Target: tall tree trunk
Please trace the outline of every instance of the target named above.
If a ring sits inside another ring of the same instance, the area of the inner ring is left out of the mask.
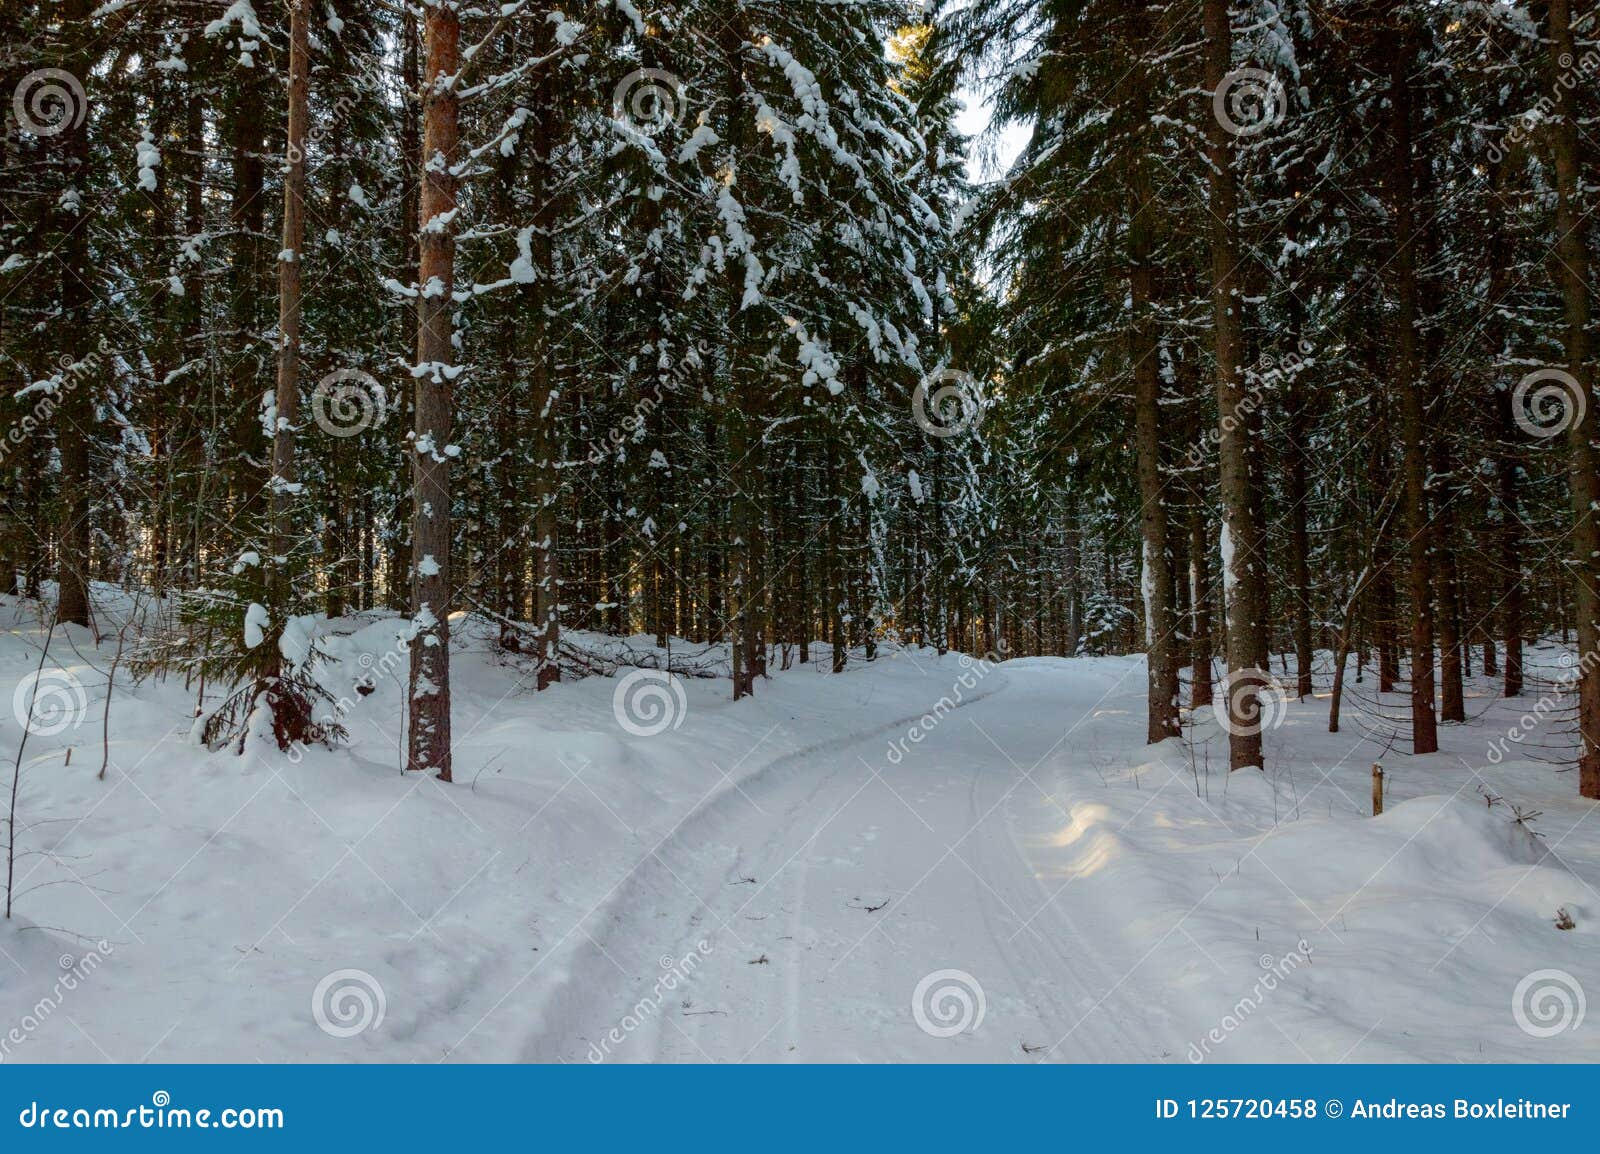
[[[1290,505],[1289,551],[1291,588],[1290,596],[1297,675],[1297,697],[1303,700],[1313,694],[1312,668],[1314,656],[1312,633],[1312,616],[1307,503],[1308,497],[1305,405],[1307,384],[1296,377],[1290,379],[1286,399],[1288,434],[1288,458],[1287,499]]]
[[[523,471],[527,457],[524,397],[518,378],[518,340],[521,319],[530,315],[519,295],[514,308],[506,308],[497,325],[497,340],[507,359],[501,379],[503,394],[499,399],[494,416],[498,449],[492,546],[495,551],[495,608],[504,618],[498,631],[498,646],[510,652],[522,652],[522,632],[515,623],[527,619],[524,597],[525,546],[529,533],[521,514],[523,493],[528,484]],[[495,161],[494,207],[497,219],[510,220],[514,211],[513,194],[519,157],[502,154]],[[518,294],[525,294],[533,285],[518,285]]]
[[[1443,437],[1434,438],[1432,472],[1440,491],[1436,502],[1432,534],[1434,542],[1439,606],[1440,692],[1440,721],[1460,723],[1466,722],[1464,699],[1462,645],[1460,622],[1459,590],[1456,577],[1452,478],[1448,448]]]
[[[296,490],[295,423],[298,418],[301,339],[301,268],[304,244],[305,148],[309,97],[309,63],[308,0],[289,0],[289,64],[286,157],[282,243],[278,264],[279,332],[271,468],[272,597],[276,614],[290,613],[294,578],[292,512]]]
[[[1192,661],[1190,706],[1196,708],[1213,704],[1212,671],[1213,646],[1211,612],[1211,596],[1208,558],[1209,544],[1206,534],[1204,505],[1195,505],[1191,511],[1189,542],[1189,564],[1190,602],[1192,617],[1191,657]]]
[[[402,178],[400,198],[401,230],[404,240],[404,282],[419,286],[420,236],[417,226],[421,213],[420,198],[422,180],[421,69],[421,41],[414,4],[404,4],[401,20],[400,78],[401,93],[399,154]],[[386,602],[389,607],[398,610],[409,608],[412,591],[407,573],[410,565],[410,526],[402,507],[404,493],[397,493],[390,529],[384,542]],[[395,422],[396,429],[403,432],[400,421]],[[402,440],[401,452],[408,448]]]
[[[840,496],[837,440],[829,435],[826,442],[826,505],[827,526],[825,547],[826,559],[824,581],[828,630],[832,648],[831,670],[835,673],[844,672],[848,658],[848,641],[846,635],[839,523],[843,515],[843,502]]]
[[[1579,767],[1580,796],[1600,800],[1600,595],[1596,591],[1596,560],[1600,555],[1600,521],[1596,521],[1600,497],[1600,480],[1593,443],[1595,425],[1592,371],[1588,356],[1588,328],[1591,318],[1586,212],[1580,191],[1582,184],[1578,127],[1572,95],[1577,86],[1589,83],[1580,75],[1570,75],[1578,59],[1571,24],[1569,0],[1550,0],[1548,14],[1552,89],[1555,94],[1554,131],[1557,257],[1555,265],[1563,299],[1567,371],[1577,391],[1568,429],[1573,527],[1570,540],[1579,664],[1579,725],[1582,743]]]
[[[559,492],[557,465],[557,439],[553,436],[555,396],[548,331],[541,309],[533,324],[537,351],[532,363],[533,383],[530,400],[533,407],[535,471],[534,497],[537,503],[534,521],[535,553],[535,598],[537,639],[536,660],[536,689],[542,690],[559,681],[560,611],[561,595],[557,515]],[[541,259],[548,259],[548,235],[540,246]],[[621,602],[620,593],[610,589],[606,594],[614,602]]]
[[[456,178],[453,173],[458,135],[458,100],[453,81],[459,67],[459,20],[455,8],[441,4],[429,8],[425,20],[426,59],[423,104],[423,175],[419,214],[420,236],[417,360],[414,459],[413,580],[409,723],[407,769],[436,771],[440,780],[451,781],[451,742],[449,666],[451,445],[453,353],[452,340],[454,237],[450,223],[438,228],[431,222],[456,208]]]
[[[752,495],[754,475],[748,463],[756,448],[749,433],[754,395],[747,378],[756,370],[746,363],[750,342],[749,326],[744,305],[744,265],[734,252],[727,261],[726,287],[728,295],[726,366],[730,378],[727,429],[732,541],[728,581],[728,611],[734,700],[752,694],[756,662],[756,522]],[[725,86],[721,96],[726,105],[724,124],[732,197],[750,196],[754,191],[752,166],[748,182],[740,184],[739,169],[745,160],[744,53],[745,39],[742,16],[736,12],[723,26],[720,41]]]
[[[525,286],[533,378],[530,399],[534,436],[536,512],[534,517],[536,604],[536,689],[541,692],[560,680],[561,588],[558,512],[560,481],[558,469],[559,441],[556,435],[556,407],[561,401],[557,384],[558,369],[550,330],[548,293],[555,276],[551,239],[554,213],[552,199],[557,181],[553,178],[554,120],[558,103],[550,98],[550,79],[540,76],[531,121],[530,198],[535,208],[530,248],[536,271],[535,281]],[[621,591],[605,589],[606,600],[619,604],[615,612],[620,616]],[[607,521],[607,531],[619,529],[615,522]],[[613,564],[610,572],[617,573],[620,566]],[[608,553],[607,560],[620,561]]]
[[[1514,423],[1510,388],[1498,390],[1494,399],[1502,448],[1496,462],[1498,477],[1497,503],[1500,520],[1498,531],[1501,573],[1500,624],[1504,649],[1503,672],[1503,696],[1508,697],[1520,696],[1524,683],[1522,632],[1525,583],[1522,568],[1522,522],[1520,512],[1520,464],[1510,447],[1518,431]]]
[[[1254,667],[1257,623],[1251,619],[1251,568],[1259,563],[1257,513],[1253,505],[1249,472],[1248,431],[1240,373],[1241,337],[1240,297],[1237,291],[1236,189],[1230,135],[1217,115],[1207,121],[1207,153],[1209,164],[1212,276],[1211,281],[1219,435],[1218,447],[1223,513],[1223,577],[1227,623],[1226,655],[1228,667],[1227,704],[1231,770],[1263,765],[1258,693],[1265,680],[1264,672]],[[1232,35],[1227,0],[1203,0],[1204,80],[1207,91],[1218,92],[1232,66]]]
[[[1502,316],[1502,306],[1512,280],[1506,229],[1505,197],[1508,167],[1503,160],[1490,166],[1490,183],[1496,194],[1487,199],[1489,246],[1488,254],[1489,284],[1485,328],[1490,359],[1490,426],[1495,432],[1495,512],[1498,520],[1493,537],[1499,556],[1498,604],[1500,633],[1504,648],[1503,694],[1507,697],[1519,696],[1523,687],[1522,633],[1525,584],[1522,569],[1523,530],[1520,509],[1521,456],[1518,450],[1519,431],[1515,423],[1509,383],[1501,387],[1500,366],[1506,358],[1506,325]],[[1493,675],[1492,640],[1485,648],[1485,675]]]
[[[233,235],[229,280],[231,345],[225,352],[230,361],[231,425],[225,429],[232,446],[226,475],[232,516],[261,515],[260,499],[270,479],[262,463],[270,458],[270,444],[265,442],[261,423],[262,359],[258,354],[258,330],[263,326],[260,305],[268,296],[264,265],[265,215],[265,116],[268,103],[265,88],[256,75],[261,69],[246,69],[248,75],[234,88],[230,116],[232,186],[228,218]]]
[[[1129,351],[1133,365],[1137,462],[1141,506],[1142,556],[1147,665],[1147,742],[1155,743],[1180,734],[1177,704],[1172,693],[1178,653],[1172,608],[1174,595],[1168,547],[1168,526],[1161,460],[1160,379],[1160,345],[1153,313],[1154,270],[1152,263],[1153,240],[1149,215],[1150,190],[1141,165],[1135,164],[1130,194],[1136,207],[1128,226],[1132,312]]]
[[[1413,193],[1412,100],[1409,73],[1414,54],[1408,21],[1398,4],[1391,7],[1397,18],[1391,50],[1390,90],[1393,158],[1389,176],[1392,182],[1396,249],[1393,261],[1396,296],[1396,340],[1395,383],[1403,401],[1402,418],[1409,560],[1409,585],[1411,620],[1411,701],[1413,752],[1419,755],[1438,751],[1434,698],[1432,579],[1428,514],[1425,387],[1419,359],[1417,336],[1417,287]]]
[[[56,544],[58,595],[56,622],[90,625],[89,580],[91,546],[90,459],[89,431],[94,423],[94,383],[99,374],[89,360],[92,355],[89,286],[95,278],[89,263],[89,226],[83,215],[90,212],[88,124],[68,128],[63,143],[64,186],[59,201],[62,220],[60,303],[66,322],[64,329],[74,365],[61,391],[55,420],[59,465],[60,519]],[[92,82],[87,47],[91,35],[88,0],[66,0],[61,12],[68,49],[68,70],[86,84]]]
[[[803,472],[806,455],[801,451],[796,451],[792,466],[792,503],[794,511],[796,547],[794,553],[798,659],[802,666],[809,663],[812,631],[812,603],[808,546],[810,537],[804,511],[806,507],[803,483]]]
[[[1382,528],[1374,542],[1374,570],[1372,607],[1368,614],[1372,622],[1378,653],[1378,693],[1392,693],[1399,678],[1399,643],[1397,633],[1398,612],[1393,563],[1393,552],[1386,532]]]
[[[176,415],[172,464],[174,475],[170,488],[171,562],[162,583],[197,584],[199,580],[199,542],[181,526],[185,512],[200,508],[198,475],[204,470],[203,425],[197,374],[191,372],[183,403]],[[185,104],[183,155],[175,166],[183,180],[183,235],[186,244],[199,244],[205,229],[205,160],[204,145],[207,104],[202,96],[194,93]],[[174,305],[179,315],[179,364],[202,356],[202,331],[207,314],[205,270],[200,260],[185,261],[183,292]],[[204,59],[203,37],[192,37],[185,49],[186,67],[191,74],[198,72]]]

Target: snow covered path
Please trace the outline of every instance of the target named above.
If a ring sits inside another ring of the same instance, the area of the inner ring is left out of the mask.
[[[1580,1013],[1600,984],[1600,818],[1565,776],[1502,738],[1534,704],[1498,700],[1491,682],[1473,682],[1469,725],[1444,727],[1440,755],[1408,759],[1378,733],[1397,706],[1362,689],[1346,704],[1346,733],[1326,733],[1327,698],[1288,703],[1272,717],[1267,772],[1228,774],[1214,718],[1199,710],[1185,742],[1144,745],[1142,659],[1017,659],[995,666],[923,651],[889,653],[834,676],[815,666],[774,672],[750,701],[729,702],[725,679],[652,684],[666,715],[631,714],[628,677],[589,677],[534,695],[473,626],[457,623],[456,786],[396,769],[400,683],[388,675],[348,715],[351,744],[334,751],[208,753],[186,735],[194,702],[180,680],[116,686],[106,777],[98,777],[108,652],[77,633],[52,649],[45,674],[67,709],[28,741],[20,786],[18,915],[0,929],[0,1057],[7,1061],[1206,1061],[1600,1060],[1600,1020]],[[395,623],[376,618],[339,623],[329,681],[388,668]],[[39,665],[39,639],[19,611],[0,645],[0,699],[11,699]],[[1369,816],[1369,764],[1381,755],[1390,773],[1387,811]],[[1529,737],[1528,752],[1562,739],[1555,723]],[[1552,672],[1561,650],[1534,654]]]
[[[1103,933],[1085,933],[1035,872],[1023,843],[1043,832],[1029,824],[1063,816],[1028,771],[1064,741],[1083,740],[1110,685],[1086,678],[1068,700],[1054,699],[1051,680],[973,665],[959,709],[941,716],[919,744],[897,744],[916,715],[775,759],[711,807],[698,810],[655,849],[586,933],[586,956],[524,1055],[535,1060],[579,1059],[629,1007],[659,997],[659,980],[680,958],[704,952],[691,994],[641,1018],[649,1039],[629,1038],[615,1053],[629,1060],[1006,1060],[1052,1049],[1077,1061],[1159,1058],[1161,1029],[1125,987],[1092,1013],[1119,978],[1095,954]],[[928,986],[921,1006],[934,1030],[966,1020],[981,1027],[946,1039],[922,1030],[910,1006],[920,979],[942,970],[960,971]],[[979,990],[984,998],[984,1021],[975,1022]]]
[[[993,670],[914,744],[903,741],[906,719],[777,758],[672,831],[586,926],[572,979],[553,995],[522,1056],[535,1060],[800,1061],[1319,1061],[1594,1055],[1595,1033],[1528,1034],[1511,1008],[1521,978],[1561,964],[1561,977],[1521,996],[1556,1000],[1596,977],[1588,918],[1575,934],[1552,926],[1555,911],[1595,910],[1592,805],[1558,797],[1560,861],[1504,810],[1480,805],[1479,774],[1448,763],[1406,774],[1384,819],[1363,817],[1370,741],[1318,732],[1314,703],[1276,735],[1309,763],[1265,775],[1212,773],[1176,742],[1154,750],[1138,743],[1143,671],[1137,662],[1017,661]],[[1541,778],[1543,797],[1565,783]]]

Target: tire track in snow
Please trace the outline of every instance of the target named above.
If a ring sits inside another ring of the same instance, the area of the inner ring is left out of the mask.
[[[706,900],[681,873],[666,861],[669,856],[699,865],[699,874],[720,879],[723,887],[739,879],[744,854],[736,844],[727,847],[717,836],[740,831],[739,808],[751,808],[753,796],[780,796],[796,784],[790,771],[803,767],[821,769],[804,795],[782,808],[783,823],[756,815],[744,824],[756,826],[754,844],[768,846],[848,772],[860,767],[848,754],[862,744],[906,728],[929,714],[926,708],[843,736],[800,747],[766,762],[740,780],[729,782],[688,813],[613,889],[604,902],[579,921],[569,934],[582,936],[570,946],[578,952],[541,1003],[535,1029],[522,1048],[522,1061],[539,1062],[581,1060],[589,1051],[590,1037],[614,1026],[651,991],[658,976],[639,962],[665,953],[627,948],[643,939],[660,944],[659,932],[647,928],[668,916],[665,911],[687,903],[689,910],[673,937],[676,958],[682,958],[709,932],[702,927]],[[663,1037],[681,1043],[675,1031],[668,1036],[659,1023],[674,1008],[658,1006],[637,1032],[616,1049],[624,1061],[658,1051]],[[740,911],[756,900],[851,802],[859,787],[820,824],[741,904]],[[989,685],[955,706],[964,710],[1006,689],[1008,680],[992,672]],[[737,929],[726,923],[719,927],[743,945]]]

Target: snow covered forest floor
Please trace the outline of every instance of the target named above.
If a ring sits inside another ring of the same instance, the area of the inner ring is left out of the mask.
[[[350,701],[345,748],[209,753],[191,735],[195,694],[177,678],[133,685],[119,672],[103,730],[107,676],[115,651],[114,591],[98,586],[104,642],[73,626],[57,632],[44,662],[17,795],[16,913],[0,930],[0,1056],[9,1061],[1567,1061],[1600,1059],[1600,1024],[1580,1019],[1583,990],[1599,991],[1600,820],[1540,747],[1566,747],[1560,719],[1519,723],[1541,689],[1508,703],[1488,678],[1470,681],[1469,724],[1442,727],[1442,752],[1417,759],[1389,749],[1371,680],[1351,686],[1342,734],[1327,734],[1329,670],[1318,669],[1317,696],[1269,715],[1267,772],[1226,773],[1226,738],[1201,709],[1181,742],[1145,746],[1143,658],[1019,658],[996,664],[923,650],[890,651],[833,676],[824,663],[778,671],[735,706],[725,680],[631,672],[566,681],[539,695],[473,618],[455,622],[455,785],[399,771],[404,664],[393,664],[397,620],[373,615],[331,622],[326,685]],[[44,636],[34,603],[3,598],[0,661],[7,763],[15,756]],[[1530,651],[1529,674],[1555,678],[1571,655],[1550,644]],[[1388,770],[1385,813],[1370,817],[1371,764]],[[375,692],[351,693],[370,670]]]

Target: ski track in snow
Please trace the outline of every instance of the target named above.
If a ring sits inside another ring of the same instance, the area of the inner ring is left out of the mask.
[[[916,719],[909,717],[777,759],[684,823],[629,881],[589,933],[587,956],[573,967],[573,984],[535,1031],[523,1056],[531,1060],[575,1060],[587,1053],[586,1040],[615,1024],[619,1008],[639,1005],[657,983],[661,941],[663,910],[677,909],[674,960],[705,939],[713,948],[688,997],[708,996],[703,1013],[683,1016],[674,1002],[651,1015],[649,1044],[624,1043],[618,1056],[634,1060],[781,1061],[1023,1059],[1023,1042],[1078,1060],[1133,1060],[1159,1057],[1160,1045],[1131,998],[1096,1010],[1100,991],[1117,983],[1065,911],[1049,900],[1012,833],[1011,800],[1038,801],[1040,790],[1011,759],[1042,756],[1051,739],[1033,734],[1032,749],[1001,750],[986,733],[1009,718],[1022,693],[1043,715],[1081,716],[1093,701],[1050,702],[995,671],[977,694],[951,713],[899,767],[886,764],[884,739]],[[923,1033],[909,1012],[911,993],[924,973],[946,968],[967,971],[982,986],[986,1003],[984,1044],[964,1045]],[[839,911],[886,901],[886,907],[841,924]]]
[[[727,702],[725,680],[689,682],[683,723],[656,737],[622,732],[613,714],[616,679],[590,678],[527,694],[470,629],[459,629],[457,786],[400,776],[385,717],[399,706],[399,684],[382,683],[351,720],[352,746],[293,763],[204,752],[170,732],[192,703],[179,684],[118,687],[111,776],[96,783],[97,725],[30,740],[21,796],[30,887],[0,942],[0,1027],[26,1020],[58,972],[57,958],[109,938],[115,952],[5,1060],[172,1059],[733,1062],[1596,1060],[1595,1022],[1543,1038],[1518,1027],[1510,1001],[1525,975],[1555,969],[1596,995],[1600,824],[1562,776],[1533,761],[1486,762],[1487,744],[1527,709],[1474,681],[1475,726],[1444,727],[1445,752],[1422,760],[1388,754],[1390,807],[1378,820],[1365,813],[1373,742],[1360,738],[1361,701],[1347,702],[1348,734],[1326,734],[1326,699],[1290,704],[1269,739],[1269,772],[1227,774],[1214,720],[1197,718],[1193,745],[1144,746],[1142,659],[1015,659],[996,666],[908,650],[831,675],[809,667],[773,673],[750,702]],[[351,1038],[318,1029],[309,1006],[320,977],[354,967],[385,990],[385,1020]],[[342,667],[383,649],[394,626],[377,621],[337,639]],[[38,654],[15,632],[0,647],[0,696],[35,667]],[[1483,788],[1540,814],[1532,837]],[[65,647],[65,664],[95,701],[104,684]]]

